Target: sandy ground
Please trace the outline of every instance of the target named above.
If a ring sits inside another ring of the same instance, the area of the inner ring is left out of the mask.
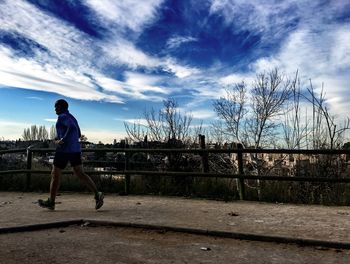
[[[79,219],[168,226],[220,231],[270,235],[350,243],[350,206],[340,207],[275,204],[252,202],[228,202],[168,197],[146,196],[119,196],[111,194],[105,196],[105,205],[98,211],[94,210],[93,195],[64,193],[58,197],[55,212],[38,207],[37,199],[46,198],[48,194],[5,192],[0,192],[0,228]],[[121,228],[89,227],[84,228],[71,226],[67,228],[9,234],[0,234],[0,263],[350,263],[349,249],[338,251],[334,249],[323,250],[312,247],[299,247],[295,245],[243,241],[168,232],[161,234],[154,231]],[[209,247],[210,251],[203,251],[200,247]]]
[[[0,263],[12,264],[17,263],[74,263],[78,264],[113,263],[234,263],[274,263],[278,264],[301,263],[316,264],[327,263],[348,264],[350,259],[350,250],[342,250],[306,247],[300,247],[293,245],[244,241],[168,232],[164,233],[159,232],[135,229],[96,227],[86,227],[72,226],[72,227],[39,231],[0,235]]]

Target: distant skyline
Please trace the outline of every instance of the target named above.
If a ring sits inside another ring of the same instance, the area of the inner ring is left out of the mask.
[[[131,122],[142,117],[144,110],[151,107],[160,108],[163,100],[171,97],[177,100],[183,113],[193,113],[194,123],[202,121],[208,125],[216,118],[211,102],[222,95],[225,86],[244,80],[249,83],[253,80],[256,74],[277,67],[287,75],[292,76],[298,69],[302,81],[307,83],[310,78],[319,92],[323,82],[330,109],[339,116],[347,116],[350,103],[350,0],[287,0],[283,1],[275,0],[175,0],[171,1],[153,0],[127,0],[123,1],[105,0],[47,1],[37,0],[0,0],[0,138],[17,139],[21,137],[23,129],[35,124],[44,125],[49,129],[56,119],[53,104],[58,98],[65,98],[70,104],[70,110],[77,118],[84,134],[89,141],[110,143],[115,139],[119,140],[125,137],[124,122]]]

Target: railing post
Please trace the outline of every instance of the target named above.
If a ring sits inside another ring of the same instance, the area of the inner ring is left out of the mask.
[[[237,143],[237,150],[238,148],[237,155],[238,164],[239,182],[238,180],[239,194],[240,200],[244,200],[245,198],[245,187],[244,178],[243,161],[243,145],[239,143],[238,145]]]
[[[27,161],[26,168],[27,170],[31,170],[32,168],[32,154],[31,147],[28,147],[27,150]],[[28,191],[30,190],[31,182],[31,173],[30,171],[26,173],[26,185],[25,190]]]
[[[130,193],[130,176],[129,174],[125,174],[124,191],[126,196],[127,195]],[[126,173],[128,171],[130,166],[129,163],[130,156],[130,152],[126,152],[125,155],[125,169]]]
[[[208,154],[209,153],[205,152],[201,155],[202,163],[202,172],[205,172],[203,173],[209,172],[209,165],[208,158]],[[199,135],[199,139],[200,149],[204,149],[203,150],[206,148],[205,143],[205,136],[200,134]]]

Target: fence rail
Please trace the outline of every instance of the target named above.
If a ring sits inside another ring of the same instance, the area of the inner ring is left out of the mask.
[[[293,154],[316,155],[339,155],[343,154],[350,155],[350,150],[327,150],[323,149],[311,150],[300,149],[296,150],[284,149],[243,149],[239,144],[237,149],[205,149],[202,145],[202,149],[154,149],[132,148],[113,148],[91,149],[81,149],[85,153],[125,153],[125,166],[123,170],[95,171],[85,171],[89,174],[101,175],[116,174],[125,176],[125,192],[129,194],[130,188],[130,175],[137,175],[169,176],[178,177],[206,177],[225,178],[238,179],[238,183],[240,199],[243,200],[245,196],[245,180],[259,180],[282,181],[311,182],[346,183],[350,183],[350,178],[303,177],[264,175],[254,175],[244,174],[243,154],[250,153],[277,154]],[[202,158],[202,172],[187,172],[165,171],[150,171],[130,170],[129,163],[130,158],[133,153],[153,153],[174,154],[187,153],[200,155]],[[19,174],[26,174],[26,190],[30,190],[31,180],[32,173],[41,174],[49,174],[50,170],[32,170],[33,153],[50,153],[55,151],[55,149],[49,148],[44,149],[40,148],[30,148],[24,149],[1,150],[0,155],[20,153],[26,154],[26,169],[18,170],[12,170],[0,171],[0,175]],[[215,173],[209,172],[208,161],[209,154],[226,154],[237,153],[238,174],[228,173]],[[64,174],[71,174],[71,171],[63,171]]]
[[[254,153],[277,154],[303,154],[307,155],[316,154],[336,155],[345,154],[350,154],[350,150],[342,149],[311,149],[313,150],[307,149],[251,149],[249,148],[245,149],[241,148],[227,149],[212,149],[208,148],[202,149],[161,149],[131,148],[99,148],[97,149],[82,149],[82,153],[96,152],[96,153],[100,152],[119,153],[117,152],[132,153],[142,152],[145,153],[185,153],[198,154],[211,153],[215,154],[226,153]],[[46,153],[53,152],[56,150],[53,148],[30,148],[31,152],[42,153]],[[1,150],[0,154],[26,152],[28,149],[14,149],[12,150]]]

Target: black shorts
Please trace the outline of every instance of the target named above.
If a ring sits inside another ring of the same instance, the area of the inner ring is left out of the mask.
[[[53,164],[57,167],[61,169],[63,169],[67,166],[68,162],[69,162],[72,167],[83,164],[82,163],[81,154],[81,152],[56,152],[55,155]]]

